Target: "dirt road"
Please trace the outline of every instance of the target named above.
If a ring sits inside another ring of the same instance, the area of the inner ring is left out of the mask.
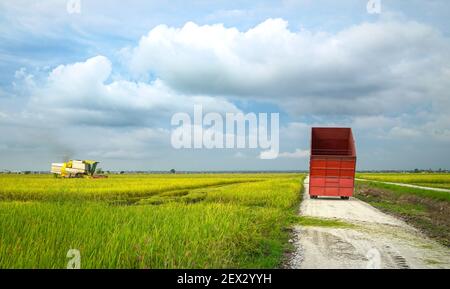
[[[300,209],[300,215],[327,219],[332,218],[341,220],[353,225],[349,228],[318,227],[308,226],[298,226],[294,228],[295,235],[294,242],[297,251],[290,257],[289,268],[438,268],[450,268],[450,250],[445,247],[426,237],[418,231],[400,220],[388,215],[357,199],[343,200],[330,198],[326,199],[310,199],[308,193],[309,184],[308,177],[305,181],[305,193]]]
[[[365,179],[361,179],[357,178],[356,180],[366,182],[370,182],[387,184],[400,186],[414,188],[420,189],[427,190],[435,191],[446,192],[450,193],[450,190],[448,189],[439,188],[427,187],[409,184],[402,183],[388,182],[372,180]]]

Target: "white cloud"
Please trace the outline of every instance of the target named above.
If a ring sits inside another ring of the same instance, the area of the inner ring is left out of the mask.
[[[143,126],[152,123],[164,121],[169,124],[170,115],[176,112],[183,112],[192,113],[194,104],[201,104],[204,110],[222,113],[239,111],[235,105],[223,98],[200,95],[189,95],[177,92],[168,87],[163,81],[157,79],[150,83],[121,80],[109,81],[112,70],[112,66],[110,60],[103,56],[96,56],[85,61],[66,65],[61,65],[52,70],[39,86],[30,88],[31,98],[27,109],[45,118],[54,119],[59,122],[68,122],[82,124],[107,125],[130,125]]]
[[[198,93],[270,99],[293,114],[320,114],[373,115],[412,110],[415,106],[427,103],[436,103],[442,100],[442,93],[450,89],[447,79],[450,62],[450,42],[430,26],[413,22],[389,20],[353,26],[334,34],[302,30],[293,32],[288,29],[287,22],[281,19],[269,19],[243,33],[234,27],[228,28],[221,24],[200,26],[190,21],[181,28],[173,28],[160,24],[139,40],[139,44],[130,51],[129,67],[134,73],[143,74],[152,73],[157,75],[172,87],[186,93]]]
[[[380,115],[377,116],[362,116],[354,117],[352,121],[352,127],[363,130],[372,130],[376,128],[383,129],[390,128],[394,126],[398,125],[402,122],[400,117],[391,117]]]
[[[235,158],[245,158],[246,156],[245,154],[239,151],[237,152],[232,156]]]
[[[264,150],[266,151],[261,151],[259,155],[259,159],[264,160],[269,160],[276,159],[279,155],[279,153],[272,150]]]
[[[82,134],[85,137],[89,136],[92,141],[81,150],[87,155],[96,159],[124,159],[122,160],[132,159],[137,160],[153,156],[155,149],[160,151],[160,153],[166,153],[166,149],[170,149],[169,145],[170,131],[165,129],[151,128],[140,128],[128,129],[124,131],[117,130],[113,128],[108,129],[102,128],[89,128],[83,130]]]
[[[402,127],[396,127],[398,126],[391,128],[389,132],[389,135],[395,138],[404,138],[402,139],[409,138],[421,137],[421,132],[415,129],[408,128]]]
[[[173,113],[180,112],[193,113],[194,105],[202,105],[204,113],[212,111],[220,113],[241,112],[235,105],[223,98],[200,95],[188,95],[174,91],[158,79],[150,83],[129,81],[121,79],[111,80],[112,65],[110,60],[103,56],[96,56],[80,62],[57,66],[43,78],[35,79],[24,68],[16,72],[16,79],[27,96],[20,100],[26,103],[17,111],[0,112],[0,130],[9,137],[0,144],[19,152],[39,152],[44,159],[48,154],[51,159],[59,161],[71,157],[85,158],[89,157],[102,160],[125,160],[132,159],[138,161],[147,158],[158,158],[171,153],[170,138],[170,118]]]
[[[42,150],[47,149],[55,155],[77,155],[83,158],[87,155],[101,159],[134,159],[141,168],[169,166],[168,158],[177,163],[184,152],[183,165],[197,164],[199,168],[210,163],[236,168],[236,164],[259,169],[262,163],[270,163],[237,152],[221,153],[212,152],[201,160],[197,151],[174,151],[170,145],[170,131],[161,127],[169,125],[170,117],[174,112],[192,112],[194,104],[202,104],[205,111],[226,112],[240,111],[232,101],[247,99],[274,103],[290,113],[291,123],[282,123],[280,129],[281,160],[278,168],[305,168],[309,151],[298,148],[308,148],[310,127],[332,125],[353,127],[362,161],[370,169],[377,160],[379,169],[393,164],[399,167],[414,161],[410,156],[423,156],[420,165],[448,164],[448,145],[450,141],[450,119],[447,115],[450,108],[450,58],[449,40],[430,26],[393,18],[389,20],[351,26],[336,33],[288,30],[286,20],[270,19],[246,31],[220,24],[201,26],[190,22],[179,29],[160,24],[142,38],[136,46],[124,50],[129,68],[136,75],[130,75],[115,66],[116,60],[98,56],[76,63],[60,65],[49,71],[23,67],[15,73],[13,89],[0,88],[0,127],[2,134],[9,137],[1,140],[2,156],[6,163],[16,164],[16,159],[22,157],[22,164],[28,164],[30,159],[41,157]],[[49,28],[33,24],[39,18],[16,17],[21,27],[33,34],[38,35]],[[246,11],[230,11],[220,12],[216,17],[232,18]],[[50,34],[60,43],[65,39],[57,29]],[[262,151],[259,158],[273,158],[274,152]],[[84,141],[82,146],[74,145],[74,139]],[[426,154],[421,151],[424,146],[431,147]],[[60,63],[57,56],[51,55],[52,61]],[[46,12],[52,5],[45,5],[41,9]],[[10,30],[8,36],[13,37],[16,30]],[[98,51],[99,42],[93,41]],[[160,163],[152,162],[159,157]]]
[[[309,150],[296,149],[294,152],[285,152],[279,153],[279,157],[284,158],[305,158],[309,157],[310,153]]]

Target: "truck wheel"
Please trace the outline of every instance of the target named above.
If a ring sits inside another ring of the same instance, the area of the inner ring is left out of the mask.
[[[317,196],[311,196],[312,199],[317,199],[319,197]]]
[[[347,196],[341,196],[341,199],[345,200],[349,200],[349,197]]]

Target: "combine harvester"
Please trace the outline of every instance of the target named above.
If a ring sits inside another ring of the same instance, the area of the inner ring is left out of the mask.
[[[52,163],[51,169],[51,173],[58,177],[58,176],[66,178],[107,178],[107,175],[97,175],[95,174],[97,166],[99,162],[91,160],[71,160],[64,163]]]

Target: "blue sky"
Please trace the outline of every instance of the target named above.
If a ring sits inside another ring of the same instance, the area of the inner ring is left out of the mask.
[[[1,1],[0,7],[0,169],[20,170],[31,169],[47,170],[50,162],[71,158],[100,160],[104,169],[127,170],[286,170],[307,169],[310,126],[349,126],[353,128],[357,144],[359,169],[381,169],[450,168],[450,28],[449,21],[450,3],[444,0],[420,1],[381,0],[381,14],[368,14],[365,0],[333,1],[292,0],[280,1],[113,1],[81,0],[81,13],[67,13],[67,1],[43,1]],[[177,112],[192,112],[193,104],[203,104],[209,112],[280,112],[280,157],[274,160],[262,160],[260,149],[196,150],[174,150],[170,144],[170,117]]]

